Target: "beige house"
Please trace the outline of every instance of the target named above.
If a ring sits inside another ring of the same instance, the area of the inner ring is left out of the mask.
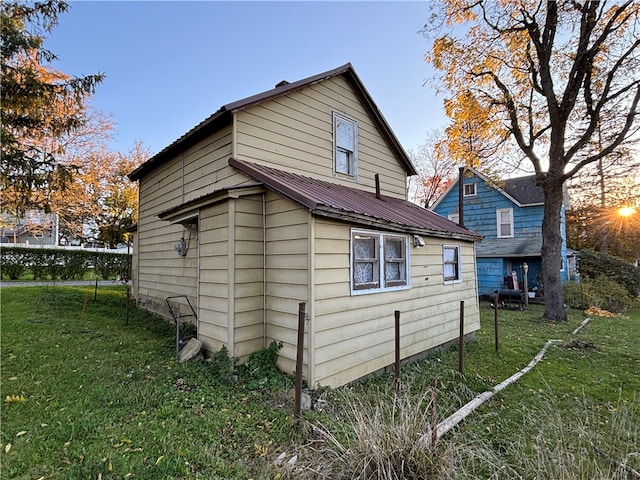
[[[140,306],[167,316],[166,296],[186,295],[197,310],[197,335],[209,352],[225,347],[240,360],[275,340],[283,343],[279,363],[283,371],[294,372],[299,302],[305,302],[308,320],[305,327],[304,376],[310,386],[337,386],[394,364],[394,310],[401,311],[401,358],[407,359],[458,338],[460,301],[465,300],[465,329],[469,334],[479,328],[474,243],[479,236],[436,214],[407,201],[407,177],[417,172],[350,64],[342,67],[292,83],[280,82],[274,89],[224,106],[138,168],[129,176],[140,184],[140,209],[134,253],[134,294]]]

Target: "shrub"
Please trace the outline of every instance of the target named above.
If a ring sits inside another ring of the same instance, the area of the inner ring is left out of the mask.
[[[611,255],[595,252],[591,250],[585,250],[580,252],[579,263],[579,268],[582,278],[595,279],[601,275],[605,275],[626,289],[631,297],[636,297],[640,295],[640,269],[635,267],[622,259]]]
[[[24,249],[12,249],[2,248],[2,274],[6,274],[11,280],[18,280],[20,276],[26,268],[25,255]]]
[[[251,353],[243,364],[238,366],[237,371],[239,381],[246,384],[247,388],[254,390],[265,388],[272,388],[289,386],[293,383],[290,377],[280,370],[277,365],[278,353],[284,344],[273,341],[267,348]]]
[[[10,279],[17,280],[25,270],[29,270],[33,275],[33,279],[45,279],[49,277],[54,280],[60,278],[64,280],[77,278],[81,279],[87,271],[90,264],[94,264],[97,272],[104,280],[116,275],[123,277],[128,277],[131,270],[131,255],[106,252],[94,252],[82,250],[76,250],[45,248],[3,247],[1,252],[2,274],[8,275]]]
[[[634,302],[626,289],[607,276],[602,275],[593,280],[587,278],[583,279],[581,283],[571,282],[565,285],[563,289],[564,301],[569,305],[574,308],[585,310],[591,307],[597,307],[613,313],[624,313],[632,307]]]

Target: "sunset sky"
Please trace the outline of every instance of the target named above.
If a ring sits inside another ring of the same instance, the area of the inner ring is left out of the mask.
[[[98,110],[111,114],[116,126],[116,137],[110,146],[115,150],[127,151],[138,139],[155,154],[225,104],[272,88],[281,80],[295,81],[351,62],[363,82],[406,150],[414,149],[424,142],[428,131],[447,124],[442,107],[443,98],[423,83],[433,74],[423,59],[428,44],[419,32],[428,17],[428,2],[213,2],[105,2],[71,1],[69,12],[63,15],[44,45],[60,57],[52,66],[75,77],[104,71],[108,78],[98,88],[92,103]]]

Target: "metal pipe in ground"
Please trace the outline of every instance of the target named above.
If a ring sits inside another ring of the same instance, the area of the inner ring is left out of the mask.
[[[296,422],[299,422],[301,417],[302,380],[304,345],[304,326],[306,314],[306,302],[299,302],[298,321],[297,353],[296,362],[296,370],[295,393],[294,418]]]
[[[498,302],[499,298],[498,293],[494,293],[493,299],[494,313],[494,335],[495,351],[499,351],[499,346],[498,323]]]
[[[395,321],[395,357],[394,370],[396,383],[399,384],[400,378],[400,311],[396,310],[394,313]]]
[[[459,356],[458,369],[460,373],[463,373],[464,365],[464,301],[460,301],[460,322],[459,345]]]

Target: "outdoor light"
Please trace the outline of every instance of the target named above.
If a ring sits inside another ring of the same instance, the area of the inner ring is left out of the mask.
[[[418,235],[414,235],[413,240],[413,246],[417,248],[420,247],[424,247],[425,245],[424,239],[420,236]]]

